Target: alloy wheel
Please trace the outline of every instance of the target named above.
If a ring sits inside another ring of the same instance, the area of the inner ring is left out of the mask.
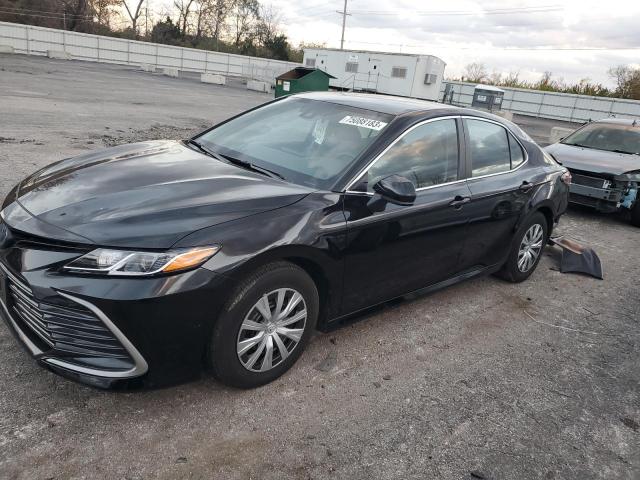
[[[519,270],[524,273],[528,272],[535,264],[539,256],[543,246],[544,232],[542,225],[536,223],[529,227],[524,236],[519,247],[517,265]]]
[[[287,358],[299,343],[304,333],[307,317],[307,307],[303,297],[298,291],[290,288],[281,288],[265,294],[254,304],[245,317],[239,331],[237,341],[237,354],[240,361],[247,370],[255,372],[265,372],[277,366]]]

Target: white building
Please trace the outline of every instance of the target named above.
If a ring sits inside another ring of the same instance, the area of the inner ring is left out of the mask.
[[[307,48],[304,52],[304,66],[319,68],[337,78],[330,80],[330,86],[342,89],[374,92],[432,100],[438,99],[446,65],[444,61],[437,57],[430,55],[391,53],[356,50],[325,49]]]

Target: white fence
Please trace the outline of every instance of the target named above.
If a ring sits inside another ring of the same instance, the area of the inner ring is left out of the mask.
[[[4,22],[0,22],[0,46],[4,45],[12,47],[18,53],[34,55],[47,55],[48,51],[66,52],[72,59],[139,66],[143,64],[153,65],[158,68],[176,68],[183,71],[206,73],[216,73],[275,83],[275,77],[283,73],[301,65],[297,63],[172,46],[47,28]]]
[[[583,122],[613,116],[620,118],[640,118],[640,101],[603,97],[599,97],[513,88],[499,87],[505,91],[502,109],[518,114],[559,120],[571,122]],[[455,81],[443,81],[439,100],[442,101],[446,84],[451,84],[454,91],[452,103],[461,106],[471,106],[475,84]]]
[[[159,68],[171,68],[198,73],[215,73],[263,81],[273,84],[276,76],[300,65],[296,63],[158,44],[4,22],[0,22],[0,46],[12,46],[16,53],[35,55],[47,55],[48,51],[66,52],[73,59],[130,65],[148,64]],[[640,118],[640,101],[549,92],[504,87],[505,92],[502,109],[518,114],[574,122],[581,122],[612,116],[623,118]],[[445,84],[451,84],[454,90],[453,103],[462,106],[471,106],[475,84],[462,82],[446,81],[442,83],[439,100],[443,99]]]

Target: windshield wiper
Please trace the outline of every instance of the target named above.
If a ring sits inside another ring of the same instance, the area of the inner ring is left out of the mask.
[[[274,171],[261,167],[257,166],[253,163],[225,155],[219,153],[206,147],[202,144],[190,138],[187,143],[194,146],[204,153],[210,156],[226,163],[230,163],[243,168],[254,171],[273,178],[285,179],[282,175]]]
[[[273,178],[286,179],[282,175],[276,172],[266,168],[258,166],[250,162],[236,158],[226,155],[218,154],[222,157],[228,161],[228,162],[245,169],[250,170],[269,176]]]
[[[574,143],[567,143],[567,145],[575,146],[583,148],[592,149],[596,149],[601,150],[596,147],[586,145],[582,144]]]
[[[640,155],[640,153],[638,152],[632,152],[616,149],[610,151],[612,151],[612,152],[624,154]]]
[[[572,144],[568,143],[568,145],[576,146],[578,147],[590,149],[594,149],[602,151],[608,151],[616,153],[627,154],[640,155],[640,153],[636,152],[631,152],[618,149],[611,149],[599,148],[594,146],[590,146],[581,144]]]
[[[227,159],[213,150],[209,149],[200,143],[192,139],[188,139],[187,143],[194,146],[202,152],[209,156],[213,157],[220,161],[227,163]]]

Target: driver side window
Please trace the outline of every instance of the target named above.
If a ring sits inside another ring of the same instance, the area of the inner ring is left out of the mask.
[[[367,184],[367,190],[371,192],[376,182],[390,175],[397,174],[405,177],[413,182],[416,188],[427,187],[454,181],[458,179],[458,163],[459,159],[457,125],[455,119],[445,119],[431,122],[416,127],[398,139],[374,164],[368,171]]]

